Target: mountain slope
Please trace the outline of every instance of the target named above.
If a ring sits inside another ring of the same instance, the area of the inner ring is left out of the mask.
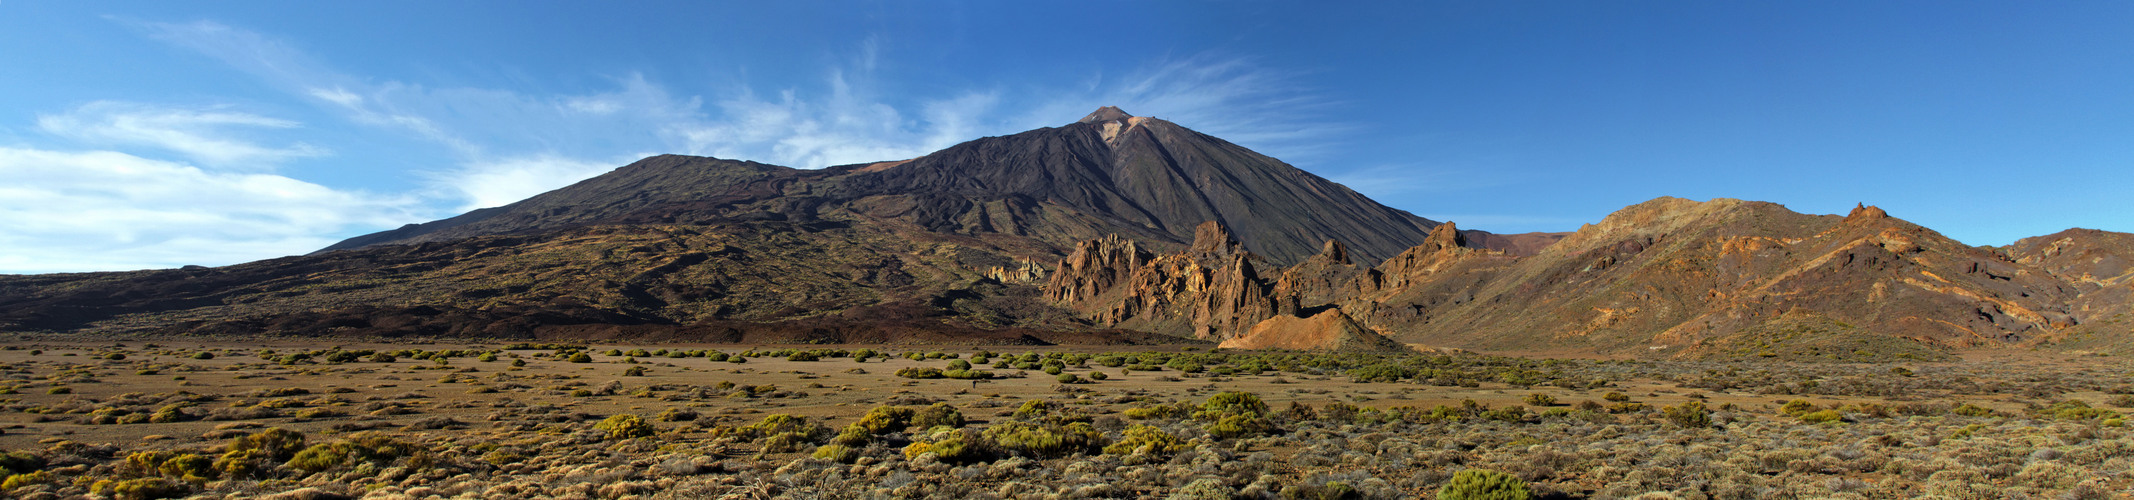
[[[1277,262],[1293,262],[1312,254],[1325,239],[1344,240],[1364,258],[1384,258],[1420,241],[1436,223],[1379,204],[1347,188],[1233,144],[1156,118],[1134,117],[1108,107],[1066,126],[975,140],[911,160],[836,167],[812,171],[745,162],[667,155],[649,158],[596,178],[506,206],[348,240],[326,249],[335,250],[502,234],[527,234],[585,225],[631,223],[715,224],[733,220],[815,220],[843,211],[868,219],[894,220],[936,233],[1007,236],[1034,244],[1030,257],[1062,255],[1078,241],[1118,233],[1166,250],[1189,242],[1195,225],[1216,220],[1236,229],[1244,246]],[[1530,241],[1499,238],[1506,245],[1532,245]]]

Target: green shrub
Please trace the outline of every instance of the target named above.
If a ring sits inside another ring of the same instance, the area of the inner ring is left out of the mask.
[[[1207,415],[1201,418],[1212,420],[1224,415],[1247,415],[1260,416],[1269,414],[1269,408],[1261,399],[1254,394],[1247,392],[1224,392],[1211,396],[1202,406],[1202,413]]]
[[[351,449],[340,443],[325,443],[311,446],[299,452],[285,464],[289,467],[311,473],[316,473],[337,467],[349,461]]]
[[[607,418],[595,425],[594,429],[603,432],[605,439],[617,440],[652,436],[657,432],[656,428],[637,415],[633,414],[618,414]]]
[[[1779,410],[1783,414],[1787,416],[1798,417],[1803,415],[1821,410],[1819,406],[1804,400],[1792,400],[1782,405]]]
[[[1158,405],[1158,406],[1131,408],[1124,411],[1123,415],[1130,419],[1142,420],[1153,419],[1173,419],[1185,417],[1185,412],[1177,407],[1169,405]]]
[[[404,457],[416,457],[428,451],[414,444],[379,434],[358,434],[343,440],[330,443],[314,445],[305,449],[289,459],[286,466],[307,472],[316,473],[344,466],[352,466],[362,463],[368,463],[380,466],[388,465]]]
[[[1988,408],[1969,403],[1964,403],[1951,410],[1951,413],[1962,416],[1983,417],[1989,417],[1994,416],[1995,412]]]
[[[846,446],[835,444],[829,444],[818,447],[811,455],[815,459],[828,460],[843,463],[852,463],[856,461],[859,456],[858,452]]]
[[[862,447],[874,439],[874,434],[858,423],[846,425],[835,437],[831,438],[830,443],[852,447]]]
[[[1089,373],[1088,378],[1095,381],[1102,381],[1108,379],[1109,375],[1104,372],[1100,371],[1093,371]]]
[[[177,498],[185,496],[191,491],[187,485],[159,478],[143,478],[120,481],[98,481],[92,488],[92,493],[104,495],[121,500],[145,500],[167,498]]]
[[[626,376],[637,377],[644,376],[646,370],[641,366],[631,366],[625,370],[623,375]]]
[[[916,458],[927,453],[934,453],[941,461],[951,463],[969,463],[985,459],[989,454],[985,448],[977,443],[978,439],[961,430],[936,434],[923,441],[916,441],[905,447],[902,451],[907,460]]]
[[[214,478],[217,474],[210,459],[195,454],[187,453],[175,456],[163,461],[158,470],[162,475],[180,479],[189,482],[200,482]]]
[[[13,474],[0,481],[0,491],[10,491],[27,486],[51,483],[53,477],[46,471],[34,471],[26,473]]]
[[[1437,496],[1439,500],[1525,500],[1532,497],[1531,491],[1525,482],[1509,474],[1493,471],[1474,469],[1466,469],[1457,473],[1438,490]]]
[[[523,461],[527,457],[515,451],[499,449],[485,454],[481,457],[482,461],[493,466],[501,467]]]
[[[1019,407],[1012,415],[1018,418],[1036,418],[1044,416],[1059,409],[1060,404],[1044,400],[1029,400]]]
[[[1101,451],[1108,443],[1106,439],[1087,423],[1077,422],[1060,425],[1039,424],[1019,421],[1006,421],[985,430],[983,435],[1005,451],[1041,458],[1061,457],[1079,453],[1092,453]]]
[[[966,422],[964,415],[955,407],[946,403],[936,403],[926,408],[918,411],[912,418],[912,424],[919,427],[930,429],[937,427],[962,427]]]
[[[1631,400],[1630,396],[1617,392],[1608,392],[1603,395],[1603,399],[1612,402],[1626,402]]]
[[[215,460],[212,465],[218,476],[228,479],[246,479],[253,478],[272,467],[271,456],[267,451],[254,449],[255,450],[234,450],[226,452]]]
[[[945,378],[942,370],[936,368],[924,367],[908,367],[898,370],[895,374],[896,376],[914,379],[934,379]]]
[[[1523,400],[1529,405],[1543,407],[1553,406],[1557,403],[1557,399],[1551,395],[1539,393],[1533,393],[1526,396]]]
[[[1137,424],[1124,430],[1124,438],[1104,448],[1103,452],[1107,454],[1126,454],[1141,453],[1164,458],[1189,448],[1186,444],[1173,435],[1157,427]]]
[[[281,428],[271,428],[264,431],[234,439],[227,447],[228,452],[235,452],[256,450],[275,461],[287,460],[305,448],[306,437],[301,433]]]
[[[1219,439],[1227,439],[1265,435],[1273,431],[1276,427],[1268,419],[1253,414],[1225,415],[1215,422],[1203,427],[1210,435]]]
[[[902,430],[911,425],[916,412],[908,408],[889,406],[880,406],[870,410],[855,424],[875,435],[879,435]]]
[[[591,356],[582,352],[577,352],[568,358],[568,362],[573,363],[591,363],[593,360]]]
[[[2053,404],[2035,411],[2039,416],[2063,420],[2076,420],[2080,421],[2095,420],[2119,416],[2119,414],[2110,410],[2101,408],[2094,408],[2085,401],[2070,399]]]
[[[803,438],[796,443],[812,443],[820,436],[828,434],[828,429],[818,424],[810,422],[806,417],[786,414],[770,414],[757,423],[721,431],[714,434],[729,433],[740,439],[757,440],[765,440],[783,434],[794,434]]]
[[[1799,418],[1802,422],[1809,423],[1823,423],[1838,422],[1842,420],[1842,414],[1834,410],[1827,409],[1807,413],[1800,415]]]
[[[1664,415],[1670,422],[1679,427],[1686,428],[1704,428],[1711,427],[1713,422],[1710,412],[1704,403],[1699,401],[1690,401],[1678,406],[1667,406],[1662,409]]]
[[[1081,381],[1080,377],[1074,374],[1068,373],[1059,373],[1055,380],[1059,383],[1066,384],[1073,384],[1080,383]]]

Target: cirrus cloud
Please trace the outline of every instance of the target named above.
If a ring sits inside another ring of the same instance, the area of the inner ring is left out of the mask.
[[[144,146],[177,153],[198,162],[219,167],[266,170],[291,159],[328,155],[326,149],[299,142],[280,147],[264,146],[240,137],[249,129],[292,129],[302,126],[297,122],[230,110],[226,107],[187,108],[114,101],[96,101],[63,113],[40,115],[36,121],[40,130],[61,137],[99,146]]]
[[[193,264],[219,265],[314,251],[339,239],[336,233],[355,227],[385,227],[407,219],[415,200],[332,188],[273,174],[220,172],[112,151],[69,151],[0,147],[0,177],[11,181],[0,188],[0,273],[23,273],[164,268]]]

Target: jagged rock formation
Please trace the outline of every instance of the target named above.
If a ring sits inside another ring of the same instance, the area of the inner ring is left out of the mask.
[[[1223,224],[1211,220],[1197,227],[1195,240],[1184,252],[1155,256],[1118,237],[1087,241],[1060,264],[1043,292],[1047,299],[1074,309],[1105,326],[1180,335],[1222,342],[1224,346],[1247,348],[1382,350],[1401,346],[1359,325],[1334,307],[1299,308],[1299,303],[1322,305],[1343,291],[1335,284],[1363,271],[1348,262],[1348,249],[1338,242],[1327,241],[1321,252],[1286,270],[1282,276],[1271,281],[1258,275],[1264,261],[1243,250]],[[1437,230],[1450,234],[1457,232],[1448,223]]]
[[[1244,250],[1220,222],[1210,221],[1196,227],[1196,240],[1183,252],[1156,256],[1142,249],[1136,242],[1113,236],[1085,242],[1059,264],[1042,293],[1049,300],[1074,307],[1102,325],[1216,340],[1275,314],[1274,304],[1256,270],[1258,257]]]
[[[1032,284],[1042,281],[1047,273],[1047,269],[1038,264],[1033,260],[1024,257],[1012,266],[995,266],[989,269],[986,274],[987,278],[1004,283],[1019,284]]]

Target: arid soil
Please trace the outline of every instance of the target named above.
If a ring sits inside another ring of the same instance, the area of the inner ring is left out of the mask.
[[[1562,498],[2116,498],[2133,486],[2134,450],[2122,413],[2134,400],[2134,375],[2119,358],[2014,351],[1983,353],[1965,361],[1893,364],[1674,363],[1427,355],[1272,353],[1171,346],[1118,352],[1095,348],[851,346],[392,344],[323,345],[290,341],[65,342],[20,338],[0,345],[0,466],[8,469],[3,492],[18,498],[878,498],[1408,498],[1479,486],[1460,472],[1500,479],[1485,486]]]

